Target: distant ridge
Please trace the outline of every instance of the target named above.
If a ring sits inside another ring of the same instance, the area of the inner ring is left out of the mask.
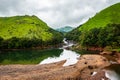
[[[66,26],[61,28],[55,29],[60,32],[65,33],[72,31],[74,28],[70,26]]]

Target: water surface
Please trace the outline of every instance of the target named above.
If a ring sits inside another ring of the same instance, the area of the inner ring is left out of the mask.
[[[106,76],[108,78],[111,80],[120,80],[120,64],[113,64],[105,68]]]
[[[41,62],[39,63],[42,64],[43,64],[55,62],[63,60],[67,60],[65,64],[62,66],[66,66],[71,65],[77,63],[78,59],[80,56],[81,55],[73,51],[64,49],[62,53],[61,53],[59,57],[49,57],[45,59]]]
[[[66,66],[71,65],[77,63],[78,59],[76,58],[79,58],[81,54],[90,53],[92,52],[87,51],[83,51],[77,52],[69,50],[66,50],[66,48],[74,45],[75,44],[71,41],[72,42],[67,42],[65,38],[63,41],[64,43],[63,47],[59,48],[59,49],[43,50],[24,50],[8,51],[4,51],[0,52],[0,65],[11,64],[42,64],[51,63],[63,60],[67,60],[65,64],[62,66]]]
[[[59,57],[60,55],[63,51],[63,49],[53,49],[51,50],[23,50],[9,51],[2,51],[0,54],[0,64],[38,64],[43,60],[49,57]]]

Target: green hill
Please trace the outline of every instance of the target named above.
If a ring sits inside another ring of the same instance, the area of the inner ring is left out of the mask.
[[[52,29],[44,22],[37,17],[33,15],[34,16],[30,16],[26,15],[25,16],[21,16],[5,17],[0,17],[0,37],[4,40],[1,42],[5,42],[5,41],[9,43],[10,39],[14,38],[15,40],[15,37],[18,41],[19,38],[19,40],[22,39],[26,39],[27,41],[30,40],[32,41],[34,39],[33,45],[35,41],[36,43],[36,40],[40,40],[37,42],[41,42],[41,44],[42,46],[42,43],[49,44],[51,43],[51,45],[53,41],[55,44],[58,43],[62,42],[62,35],[58,32]],[[16,44],[17,42],[17,41],[16,42],[15,44],[18,45]]]
[[[115,4],[105,9],[98,13],[93,17],[89,19],[86,23],[82,25],[77,28],[66,34],[67,39],[74,40],[80,43],[80,45],[87,46],[99,46],[103,47],[108,46],[120,46],[120,3],[116,3],[118,4]]]
[[[108,24],[116,23],[116,24],[120,23],[120,12],[119,14],[120,10],[120,3],[116,3],[118,4],[115,4],[105,9],[98,13],[93,17],[89,19],[86,23],[82,25],[83,26],[79,28],[80,31],[84,31],[85,29],[85,31],[89,30],[93,28],[97,28],[104,27]]]

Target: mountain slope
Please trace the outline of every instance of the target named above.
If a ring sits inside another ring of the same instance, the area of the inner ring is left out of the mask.
[[[120,3],[116,3],[118,4],[115,4],[103,10],[95,15],[95,16],[90,19],[84,24],[79,26],[79,27],[74,30],[73,30],[66,35],[68,38],[69,39],[74,40],[78,42],[82,45],[87,46],[99,46],[103,47],[108,46],[120,46],[120,12],[119,14],[120,10]]]
[[[118,23],[120,23],[120,18],[119,20],[120,16],[120,12],[119,14],[120,10],[120,3],[116,3],[118,4],[115,4],[107,8],[96,14],[93,18],[89,19],[86,23],[82,25],[83,26],[79,28],[80,31],[89,30],[93,28],[105,27],[107,24]]]
[[[15,37],[16,38],[26,38],[30,40],[34,39],[38,39],[42,41],[43,42],[52,42],[54,39],[59,41],[58,43],[62,41],[62,35],[58,32],[52,29],[44,22],[37,17],[36,16],[32,16],[24,15],[26,16],[21,16],[5,17],[0,17],[0,37],[4,39],[5,40],[7,40]]]

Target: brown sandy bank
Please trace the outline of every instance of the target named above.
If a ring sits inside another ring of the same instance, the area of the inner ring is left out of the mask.
[[[0,68],[0,80],[91,80],[93,76],[90,76],[94,73],[92,72],[99,72],[105,67],[110,65],[110,62],[104,57],[100,55],[84,55],[82,56],[81,56],[79,60],[76,64],[68,66],[63,67],[62,65],[66,62],[66,60],[54,63],[41,65],[1,65]],[[104,72],[99,73],[103,75],[103,76],[99,77],[99,79],[97,80],[103,79],[104,76],[102,73]],[[106,79],[104,78],[104,80],[108,80]],[[98,77],[97,75],[96,77]]]

